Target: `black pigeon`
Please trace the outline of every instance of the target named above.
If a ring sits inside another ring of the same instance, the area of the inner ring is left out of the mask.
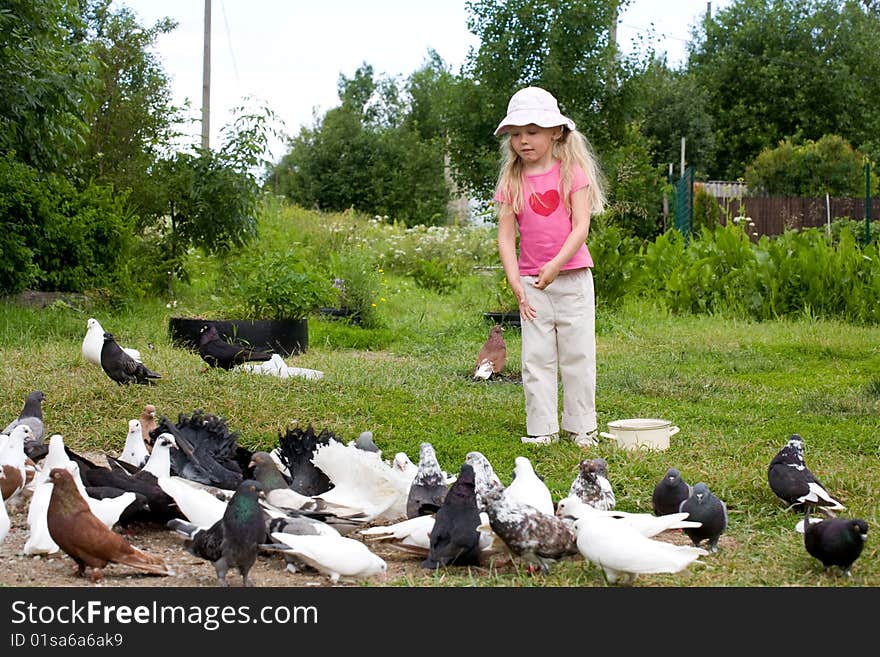
[[[678,470],[674,468],[669,468],[663,478],[655,485],[652,496],[652,506],[654,514],[658,516],[678,513],[681,503],[691,495],[691,487],[682,479]]]
[[[423,441],[420,445],[420,458],[418,468],[409,489],[406,507],[407,518],[410,519],[422,515],[434,514],[440,509],[449,488],[444,474],[440,467],[433,445]]]
[[[172,519],[167,522],[167,527],[186,539],[183,546],[191,555],[210,562],[214,565],[219,580],[221,576],[217,564],[222,557],[223,527],[223,519],[221,518],[208,528],[203,528],[185,520],[179,519]]]
[[[547,514],[528,504],[516,502],[509,495],[505,495],[503,487],[495,484],[485,494],[486,510],[492,530],[505,544],[512,554],[519,556],[528,562],[530,569],[536,565],[546,574],[551,563],[567,555],[578,554],[577,539],[574,533],[564,520],[554,515]]]
[[[244,363],[254,361],[271,361],[272,355],[266,352],[257,350],[242,344],[226,342],[220,335],[214,324],[205,324],[200,331],[198,352],[202,359],[211,367],[217,367],[227,370]]]
[[[825,571],[834,566],[838,566],[847,576],[851,576],[851,566],[861,554],[867,537],[868,525],[863,519],[836,518],[828,518],[811,524],[809,516],[809,507],[806,508],[804,525],[804,542],[807,552],[821,562]]]
[[[115,340],[112,334],[105,332],[103,345],[101,351],[101,367],[108,377],[121,386],[133,383],[144,385],[155,385],[155,380],[163,377],[147,368],[143,363],[136,360],[122,349]]]
[[[679,511],[688,513],[687,520],[702,523],[700,527],[688,527],[683,529],[684,533],[691,539],[695,547],[700,547],[700,543],[704,540],[708,540],[708,548],[710,552],[716,552],[719,539],[728,526],[728,517],[726,504],[710,491],[707,485],[701,481],[693,486],[692,494],[680,506]]]
[[[43,391],[36,390],[31,392],[26,396],[24,405],[18,417],[6,426],[2,433],[8,436],[17,425],[24,424],[31,428],[33,434],[24,441],[24,449],[27,457],[36,462],[46,456],[48,452],[48,445],[44,441],[44,434],[45,430],[42,411],[42,403],[45,399]]]
[[[234,491],[244,478],[243,473],[249,461],[249,452],[242,466],[242,451],[237,443],[238,433],[231,431],[223,418],[196,408],[190,416],[180,412],[176,425],[163,415],[150,435],[154,440],[163,433],[171,433],[175,438],[177,449],[171,451],[171,474],[179,476],[199,483]]]
[[[794,509],[799,512],[804,512],[806,506],[817,507],[829,516],[834,516],[834,511],[845,510],[844,506],[834,498],[805,465],[803,439],[797,434],[792,434],[788,442],[772,459],[768,469],[768,482],[771,489],[777,496],[789,505],[787,509]]]
[[[480,551],[479,541],[481,533],[476,529],[481,523],[480,516],[477,506],[475,486],[475,474],[471,465],[463,464],[460,469],[459,476],[449,489],[441,506],[435,516],[435,521],[430,533],[430,547],[428,557],[420,564],[424,568],[435,569],[442,566],[456,565],[460,566],[479,565]]]
[[[317,435],[310,423],[304,430],[299,427],[287,429],[283,437],[279,432],[279,447],[275,452],[280,462],[286,469],[290,476],[289,487],[298,493],[308,496],[319,495],[330,490],[333,486],[326,474],[314,465],[312,460],[317,447],[327,445],[331,439],[335,439],[334,433],[324,428]]]
[[[223,534],[220,551],[222,556],[214,563],[221,584],[227,587],[226,574],[229,568],[236,568],[240,572],[244,586],[253,586],[248,574],[255,562],[260,549],[260,545],[268,542],[266,517],[257,497],[262,489],[261,483],[251,479],[242,481],[229,502],[222,518]]]

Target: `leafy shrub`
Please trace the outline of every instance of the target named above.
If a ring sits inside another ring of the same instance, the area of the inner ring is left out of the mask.
[[[638,287],[638,280],[642,272],[640,250],[642,240],[629,235],[619,226],[612,224],[605,225],[595,222],[591,229],[588,241],[588,247],[594,263],[593,271],[596,296],[606,303],[612,303],[626,295],[629,291]]]
[[[133,218],[125,211],[125,197],[114,193],[110,187],[90,184],[80,192],[67,179],[54,175],[40,176],[35,170],[14,160],[11,154],[0,160],[0,246],[3,256],[0,266],[0,293],[9,294],[31,287],[46,291],[84,291],[94,288],[109,287],[122,294],[131,289],[132,281],[120,274],[130,253]]]
[[[414,264],[413,268],[409,273],[416,283],[421,287],[435,291],[441,294],[446,294],[456,289],[459,285],[461,273],[452,261],[432,260],[421,260]]]
[[[380,271],[371,260],[358,253],[351,252],[344,254],[336,254],[330,258],[330,270],[333,276],[333,285],[337,294],[336,307],[347,310],[351,313],[349,317],[351,321],[365,328],[377,328],[380,324],[377,313],[380,284]]]

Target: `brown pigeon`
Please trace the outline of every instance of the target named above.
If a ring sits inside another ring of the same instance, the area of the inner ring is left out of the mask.
[[[94,583],[103,578],[103,569],[109,563],[116,563],[132,567],[152,574],[163,575],[173,574],[162,559],[137,549],[119,534],[109,529],[91,511],[78,489],[71,473],[66,468],[53,468],[50,472],[49,479],[53,485],[47,513],[47,525],[52,540],[77,563],[77,576],[86,576],[86,568],[90,569],[88,575]]]
[[[474,380],[480,379],[485,380],[490,378],[494,374],[500,373],[504,368],[506,357],[506,345],[502,336],[502,325],[494,325],[490,330],[489,336],[481,349],[477,358],[474,373]]]
[[[156,407],[152,404],[146,404],[139,419],[143,438],[148,450],[151,451],[153,442],[150,433],[157,427],[156,414]]]

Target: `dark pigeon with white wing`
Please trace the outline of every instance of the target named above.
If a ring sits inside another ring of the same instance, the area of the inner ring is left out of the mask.
[[[801,512],[808,506],[820,509],[829,516],[833,516],[835,511],[846,510],[844,506],[832,496],[805,465],[803,439],[797,434],[792,434],[786,445],[774,456],[768,468],[768,482],[771,489],[778,497],[788,504],[788,508]]]
[[[120,347],[112,334],[105,332],[103,345],[101,351],[101,367],[108,377],[120,386],[135,383],[143,385],[155,385],[155,379],[163,378],[159,374],[152,371],[141,362],[137,361]]]

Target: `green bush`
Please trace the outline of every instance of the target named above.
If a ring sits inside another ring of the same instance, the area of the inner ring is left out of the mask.
[[[344,254],[334,254],[330,259],[330,269],[333,281],[332,283],[337,295],[335,306],[350,312],[349,320],[365,328],[375,328],[380,326],[377,310],[380,299],[380,273],[373,261],[360,253],[351,252]]]
[[[0,250],[3,254],[0,270],[0,293],[11,294],[30,288],[46,291],[85,291],[95,288],[112,288],[116,294],[124,294],[133,288],[133,281],[122,273],[127,267],[133,240],[133,219],[125,209],[125,195],[115,194],[110,187],[90,184],[80,192],[67,180],[55,175],[40,176],[35,170],[13,159],[13,154],[0,160]]]

